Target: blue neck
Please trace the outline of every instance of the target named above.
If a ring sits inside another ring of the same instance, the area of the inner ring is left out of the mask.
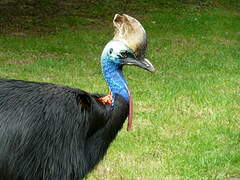
[[[108,56],[103,56],[102,59],[101,64],[102,62],[102,69],[104,77],[109,87],[113,97],[113,101],[114,99],[116,94],[118,94],[122,96],[125,100],[129,101],[129,95],[128,90],[127,83],[122,73],[122,67],[114,63],[110,60]]]

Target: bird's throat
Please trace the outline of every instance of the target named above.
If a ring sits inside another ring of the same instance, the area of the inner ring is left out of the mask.
[[[129,101],[129,92],[128,88],[127,83],[122,73],[122,68],[119,67],[115,65],[110,64],[103,64],[103,74],[106,81],[109,87],[109,89],[112,94],[112,102],[114,105],[114,102],[116,94],[120,95],[127,101]]]
[[[102,102],[104,102],[104,104],[111,104],[114,108],[114,102],[116,94],[120,95],[121,96],[129,103],[129,107],[128,124],[127,130],[130,130],[132,125],[133,106],[133,102],[131,94],[128,88],[127,83],[122,73],[122,68],[115,66],[110,67],[109,64],[104,64],[103,62],[102,66],[103,74],[106,81],[108,85],[110,90],[110,94],[102,98],[101,99]]]

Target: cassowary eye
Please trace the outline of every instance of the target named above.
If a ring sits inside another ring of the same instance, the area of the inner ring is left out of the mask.
[[[109,51],[109,55],[111,55],[113,51],[112,47]]]

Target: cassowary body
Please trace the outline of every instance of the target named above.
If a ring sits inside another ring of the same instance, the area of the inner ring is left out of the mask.
[[[122,73],[122,67],[126,64],[131,64],[141,67],[150,71],[155,71],[150,62],[145,59],[141,56],[143,51],[139,54],[124,41],[118,40],[113,40],[108,43],[104,49],[101,58],[103,74],[111,92],[110,101],[103,101],[107,96],[88,93],[79,89],[47,83],[41,83],[4,79],[0,79],[0,180],[76,180],[81,179],[94,168],[97,163],[103,158],[110,144],[114,139],[129,114],[129,107],[131,103],[131,99],[127,85]],[[126,15],[116,15],[114,19],[115,26],[120,25],[116,28],[124,28],[126,23],[131,24],[131,21],[136,20]]]
[[[5,180],[64,180],[81,178],[99,162],[103,157],[109,145],[116,135],[116,133],[122,126],[128,114],[128,103],[120,95],[116,95],[114,109],[111,111],[111,106],[103,104],[97,101],[98,95],[92,95],[81,90],[59,85],[2,79],[0,79],[0,175],[0,179]]]

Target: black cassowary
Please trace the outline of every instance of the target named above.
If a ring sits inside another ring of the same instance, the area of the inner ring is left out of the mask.
[[[125,80],[122,73],[122,67],[126,64],[135,65],[153,72],[154,68],[150,62],[144,58],[146,47],[146,37],[144,29],[137,20],[127,15],[115,15],[113,22],[115,29],[115,35],[113,40],[108,43],[102,53],[101,60],[103,74],[109,86],[111,93],[106,96],[91,94],[79,89],[47,83],[31,82],[16,80],[0,79],[0,180],[76,180],[81,179],[94,168],[97,163],[103,158],[110,144],[114,139],[129,114],[129,128],[131,125],[131,97]]]

